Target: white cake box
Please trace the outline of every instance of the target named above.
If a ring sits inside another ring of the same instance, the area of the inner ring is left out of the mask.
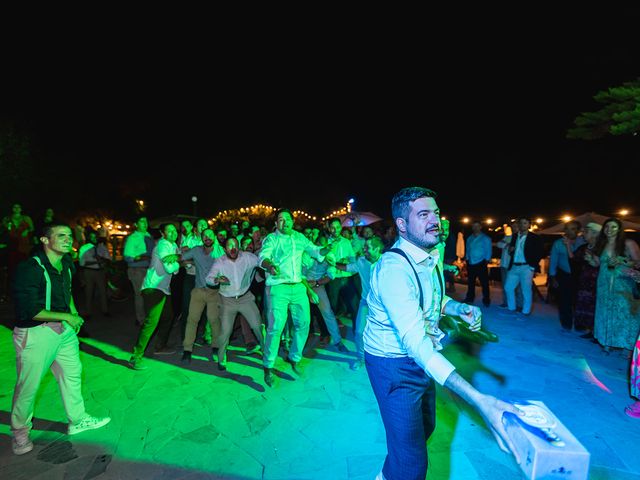
[[[527,479],[534,480],[560,479],[569,480],[587,480],[589,470],[590,454],[584,447],[541,401],[528,400],[520,403],[515,402],[516,406],[525,412],[525,416],[521,417],[508,413],[504,415],[505,427],[508,435],[512,441],[520,457],[520,466]]]

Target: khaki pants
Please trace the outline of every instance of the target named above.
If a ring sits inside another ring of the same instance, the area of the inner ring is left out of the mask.
[[[37,391],[47,370],[51,370],[58,383],[67,417],[70,423],[76,423],[82,420],[86,414],[81,389],[81,377],[82,367],[79,356],[79,343],[75,331],[64,323],[52,322],[29,328],[14,328],[13,341],[16,353],[17,379],[14,392],[11,416],[11,429],[16,440],[21,443],[27,440],[31,429]]]
[[[261,316],[256,304],[254,295],[249,291],[238,298],[221,296],[221,333],[218,345],[219,349],[218,355],[219,361],[224,361],[230,335],[231,335],[236,316],[238,313],[242,314],[248,323],[262,348],[263,345],[263,337],[261,325]]]
[[[307,340],[310,324],[310,306],[305,287],[302,283],[284,284],[270,286],[269,312],[267,316],[269,322],[265,342],[263,363],[265,368],[273,368],[278,354],[281,335],[287,321],[288,312],[291,311],[293,327],[292,342],[289,354],[289,359],[294,362],[301,361],[303,349]]]
[[[198,324],[203,311],[206,307],[207,318],[212,330],[212,345],[219,345],[220,331],[220,295],[218,290],[205,287],[195,288],[191,291],[191,296],[183,346],[184,351],[193,351],[193,345],[195,340]]]
[[[136,319],[138,324],[142,325],[145,319],[145,314],[144,303],[141,291],[142,285],[147,271],[147,267],[129,267],[127,271],[127,275],[132,284],[133,288]]]

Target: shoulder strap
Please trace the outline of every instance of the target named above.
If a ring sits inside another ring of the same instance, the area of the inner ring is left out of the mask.
[[[45,309],[47,310],[51,310],[51,282],[50,277],[46,268],[42,263],[38,255],[33,257],[40,267],[43,269],[46,286]]]
[[[386,251],[392,252],[397,254],[405,258],[411,267],[415,275],[418,284],[420,301],[420,305],[424,310],[424,297],[419,276],[418,275],[413,264],[404,251],[398,248],[393,248]]]
[[[400,255],[405,258],[411,267],[415,274],[418,285],[420,297],[420,304],[423,309],[424,307],[424,300],[423,293],[420,280],[416,270],[413,264],[404,251],[398,248],[393,248],[386,251],[392,252]],[[440,289],[440,297],[442,300],[444,289],[443,280],[442,280],[439,267],[436,262],[435,268],[438,281]]]

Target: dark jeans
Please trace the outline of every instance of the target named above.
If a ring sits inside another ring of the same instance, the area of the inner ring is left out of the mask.
[[[388,452],[382,470],[386,480],[425,480],[428,465],[426,441],[435,429],[435,382],[409,357],[392,358],[376,357],[365,352],[365,363],[370,381],[378,403],[386,434]]]
[[[337,315],[340,310],[339,305],[339,301],[342,300],[347,313],[351,314],[351,319],[355,320],[357,314],[359,303],[359,296],[354,283],[351,279],[351,277],[340,277],[332,280],[326,284],[326,290],[332,310]]]
[[[557,296],[558,294],[558,307],[559,317],[561,325],[564,329],[571,330],[573,326],[573,316],[575,297],[575,286],[574,279],[572,275],[561,270],[557,269],[556,279],[558,282]]]
[[[145,310],[145,319],[141,328],[134,348],[133,355],[137,359],[141,358],[144,354],[148,344],[156,329],[158,330],[155,349],[158,350],[166,347],[170,333],[173,321],[173,312],[171,300],[166,294],[159,290],[155,289],[146,289],[142,291]]]
[[[488,272],[486,261],[482,261],[477,264],[472,265],[470,264],[467,265],[468,281],[468,288],[465,301],[471,303],[475,300],[475,288],[476,278],[478,278],[482,287],[483,303],[487,304],[490,303],[490,296]]]

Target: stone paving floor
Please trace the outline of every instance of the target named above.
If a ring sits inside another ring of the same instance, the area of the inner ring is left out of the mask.
[[[0,304],[0,479],[171,479],[358,480],[373,479],[385,457],[385,434],[365,370],[350,371],[353,356],[317,346],[317,337],[312,337],[307,345],[305,373],[300,378],[279,358],[277,383],[272,389],[263,385],[260,357],[235,350],[229,354],[228,372],[219,372],[208,358],[209,348],[197,347],[189,369],[180,364],[180,354],[149,358],[150,369],[136,372],[125,366],[136,334],[132,303],[112,304],[114,316],[89,320],[90,338],[82,339],[83,390],[88,412],[113,417],[109,426],[72,437],[66,436],[66,420],[55,380],[50,374],[45,377],[38,395],[32,437],[36,446],[31,454],[13,456],[10,445],[9,415],[15,376],[15,361],[10,329],[11,306]],[[554,306],[537,302],[530,318],[510,316],[494,305],[484,310],[484,324],[500,336],[500,342],[482,345],[459,343],[448,346],[444,354],[458,367],[459,372],[481,390],[509,400],[535,399],[543,401],[591,452],[591,479],[640,480],[640,421],[627,417],[622,410],[631,401],[628,395],[628,360],[620,351],[606,355],[599,346],[560,329]],[[501,452],[477,415],[459,399],[439,388],[437,428],[429,443],[429,480],[519,479],[523,477],[511,456]],[[347,348],[355,350],[349,328]],[[500,299],[500,293],[494,290],[493,299]]]

